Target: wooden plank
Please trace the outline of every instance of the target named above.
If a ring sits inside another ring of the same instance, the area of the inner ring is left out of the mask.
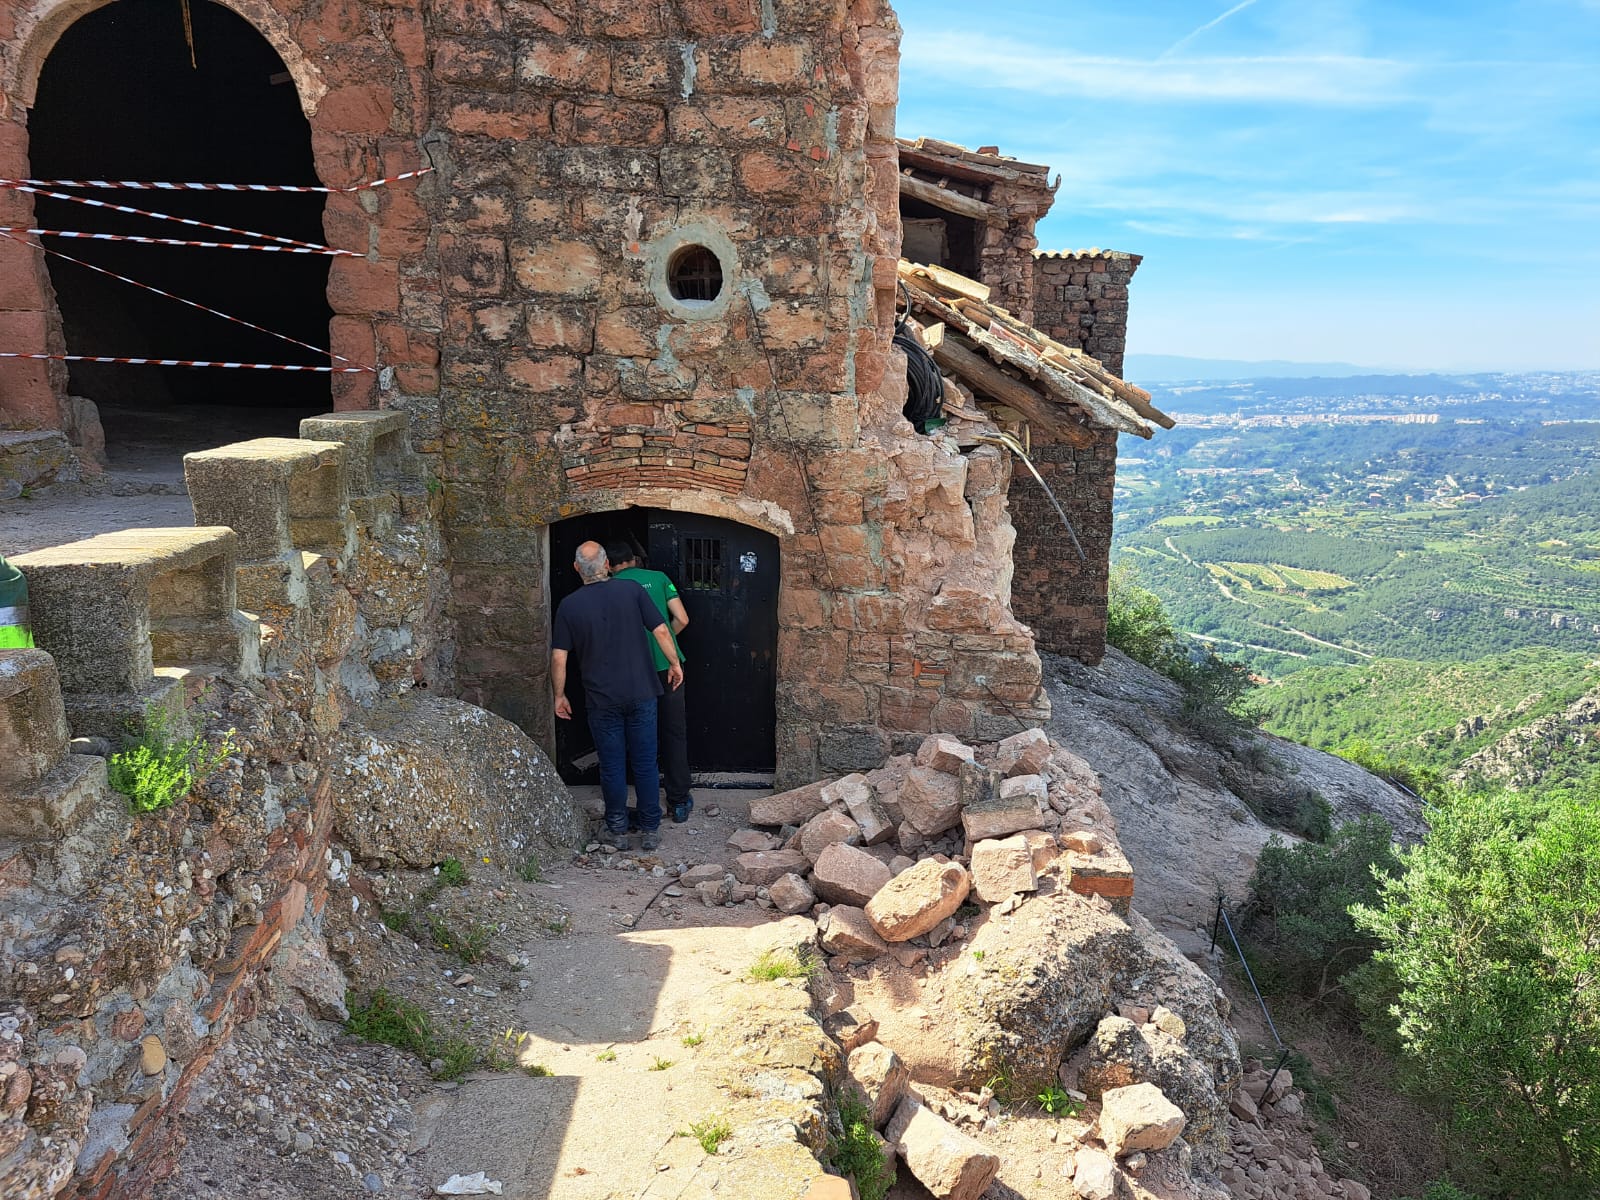
[[[933,354],[937,363],[959,377],[972,388],[1016,410],[1030,421],[1071,445],[1082,447],[1093,443],[1093,436],[1059,411],[1043,396],[1023,381],[1006,374],[982,355],[948,336]]]
[[[958,296],[987,302],[991,289],[986,285],[972,280],[955,272],[936,265],[913,264],[902,259],[897,268],[899,276],[922,276],[938,288]]]
[[[922,329],[921,338],[924,347],[931,351],[941,345],[946,335],[947,327],[942,321]]]
[[[899,186],[901,194],[956,214],[997,226],[1004,226],[1008,220],[997,207],[984,201],[941,187],[909,175],[902,174],[899,178]]]

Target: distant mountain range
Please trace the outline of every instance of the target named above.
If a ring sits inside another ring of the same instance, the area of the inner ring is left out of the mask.
[[[1313,363],[1272,360],[1253,361],[1197,358],[1154,354],[1127,354],[1124,363],[1124,377],[1132,383],[1188,381],[1227,381],[1258,378],[1343,378],[1384,373],[1380,369],[1346,363]]]

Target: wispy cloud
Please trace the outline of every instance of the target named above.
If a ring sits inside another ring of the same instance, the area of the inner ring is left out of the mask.
[[[1232,17],[1252,7],[1259,0],[1243,0],[1212,20],[1207,22],[1173,44],[1159,56],[1163,59],[1168,58],[1204,34],[1220,25]]]
[[[904,73],[959,73],[969,86],[1017,90],[1039,95],[1150,102],[1193,101],[1265,101],[1321,105],[1356,106],[1392,102],[1406,97],[1404,85],[1414,72],[1415,64],[1389,59],[1340,55],[1224,56],[1150,60],[1056,52],[1001,38],[940,33],[918,34],[914,30],[906,35],[903,57]]]

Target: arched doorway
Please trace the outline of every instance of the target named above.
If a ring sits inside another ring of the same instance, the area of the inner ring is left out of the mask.
[[[188,29],[178,0],[117,0],[80,18],[62,34],[44,62],[29,120],[31,173],[37,178],[316,185],[309,128],[285,64],[270,44],[241,16],[207,0],[190,0]],[[331,408],[328,374],[73,363],[68,388],[100,406],[110,457],[180,451],[258,435],[295,435],[299,419]],[[235,251],[44,237],[49,248],[321,348],[328,345],[327,256]],[[46,258],[70,353],[327,366],[327,357],[51,256]],[[90,190],[76,195],[309,242],[323,243],[322,194]],[[246,238],[39,197],[35,204],[38,227],[229,242]]]
[[[780,582],[779,542],[771,533],[727,519],[661,509],[636,507],[567,519],[550,526],[550,601],[552,618],[559,601],[582,586],[572,566],[577,546],[587,540],[624,540],[645,553],[648,567],[666,573],[678,586],[690,623],[678,640],[685,659],[690,767],[700,783],[718,775],[769,775],[775,770],[777,605]],[[556,722],[557,765],[569,783],[597,778],[593,748],[581,704],[581,676],[570,681],[567,692],[575,707],[574,720]]]

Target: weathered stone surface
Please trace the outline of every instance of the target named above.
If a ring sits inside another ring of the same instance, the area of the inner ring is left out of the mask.
[[[1012,776],[1004,780],[1000,787],[1000,794],[1003,799],[1013,799],[1025,796],[1029,798],[1042,810],[1047,805],[1048,781],[1045,776],[1037,774]]]
[[[861,843],[868,845],[880,844],[894,838],[894,824],[885,810],[878,802],[866,776],[855,773],[824,790],[823,797],[832,806],[842,806],[859,827]]]
[[[910,1078],[909,1069],[891,1049],[878,1042],[869,1042],[851,1051],[846,1065],[850,1079],[855,1084],[871,1113],[871,1123],[875,1129],[882,1128],[895,1112],[903,1097]]]
[[[799,914],[808,911],[816,902],[815,892],[800,875],[791,873],[781,876],[769,885],[769,897],[779,911],[789,915]]]
[[[1097,853],[1089,854],[1073,851],[1064,852],[1063,859],[1070,868],[1070,886],[1073,891],[1090,896],[1101,896],[1108,900],[1119,914],[1126,915],[1131,907],[1136,885],[1132,866],[1117,846],[1104,845]]]
[[[828,807],[820,795],[829,781],[818,781],[795,789],[752,800],[750,806],[750,819],[752,824],[767,826],[801,825]]]
[[[161,1073],[167,1065],[168,1056],[160,1036],[152,1034],[142,1038],[140,1054],[140,1069],[145,1076],[153,1076]]]
[[[957,772],[960,803],[964,809],[991,802],[999,797],[1003,778],[999,771],[973,763],[962,763]]]
[[[870,798],[872,791],[866,776],[860,773],[852,773],[825,785],[821,790],[820,797],[824,804],[832,808],[848,808],[852,802]]]
[[[713,881],[720,881],[729,871],[723,864],[717,863],[699,865],[687,868],[679,878],[679,883],[686,887],[692,887],[704,882]]]
[[[1061,848],[1089,855],[1098,854],[1104,847],[1104,842],[1097,834],[1084,830],[1064,832],[1058,837]]]
[[[810,866],[810,862],[801,852],[792,850],[768,850],[742,854],[736,857],[732,865],[732,873],[740,883],[756,886],[769,885],[786,874],[805,872]]]
[[[1117,1156],[1136,1151],[1151,1151],[1164,1149],[1182,1133],[1186,1120],[1184,1113],[1153,1084],[1139,1083],[1103,1093],[1099,1129],[1108,1151]]]
[[[1029,830],[1022,834],[1029,847],[1035,872],[1040,873],[1053,864],[1060,853],[1056,837],[1049,833],[1037,830]]]
[[[1041,773],[1051,756],[1051,747],[1048,735],[1041,729],[1036,728],[1023,731],[1002,740],[997,746],[994,764],[1007,777]]]
[[[952,915],[968,895],[971,884],[967,871],[958,863],[940,863],[934,859],[927,859],[894,876],[867,902],[865,911],[875,930],[889,942],[902,942],[929,932]]]
[[[928,767],[952,776],[961,769],[961,763],[974,761],[972,747],[953,738],[945,737],[926,738],[917,750],[917,767]]]
[[[981,841],[973,847],[972,858],[973,891],[986,903],[998,903],[1015,894],[1034,891],[1038,886],[1032,860],[1032,853],[1026,840],[1021,835],[1007,838]]]
[[[826,847],[819,856],[813,872],[812,884],[818,896],[830,903],[861,906],[867,903],[883,886],[891,881],[892,875],[887,865],[872,855],[857,848],[839,842]]]
[[[907,823],[925,837],[933,837],[957,825],[960,820],[961,810],[958,781],[953,775],[927,767],[917,767],[908,771],[899,791],[899,801]]]
[[[889,951],[888,944],[874,931],[863,910],[852,905],[840,904],[830,908],[818,922],[821,947],[830,954],[848,958],[865,959],[874,958]]]
[[[1186,1026],[1181,1017],[1163,1005],[1158,1005],[1153,1011],[1150,1018],[1151,1022],[1168,1034],[1177,1039],[1182,1040],[1187,1032]]]
[[[935,1114],[912,1097],[902,1100],[885,1131],[885,1137],[894,1147],[914,1177],[940,1200],[977,1200],[999,1172],[1000,1160],[978,1141]]]
[[[323,772],[331,781],[335,820],[340,835],[356,857],[422,867],[453,857],[467,860],[486,853],[519,863],[535,848],[561,853],[578,842],[582,834],[580,810],[539,746],[513,724],[465,702],[424,696],[409,696],[382,702],[342,728],[329,744]]]
[[[837,843],[856,844],[861,841],[862,831],[854,819],[845,813],[832,810],[828,810],[814,817],[801,827],[798,836],[798,847],[811,863],[815,863],[826,847]]]

